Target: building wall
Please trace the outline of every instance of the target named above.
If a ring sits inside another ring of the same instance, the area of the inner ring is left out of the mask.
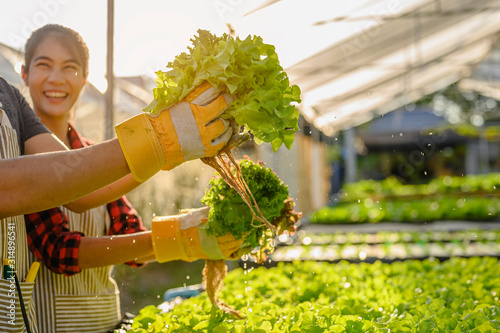
[[[254,155],[249,157],[255,160],[261,160],[278,175],[283,182],[289,187],[289,191],[296,204],[295,210],[303,212],[304,217],[321,207],[327,205],[330,186],[330,168],[326,158],[326,148],[325,144],[313,140],[310,136],[306,136],[298,134],[290,150],[282,146],[273,154],[271,144],[264,144],[256,146]]]

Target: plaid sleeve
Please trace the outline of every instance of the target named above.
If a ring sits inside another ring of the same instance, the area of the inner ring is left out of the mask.
[[[109,231],[109,235],[128,234],[144,231],[147,231],[142,222],[141,218],[137,212],[132,206],[126,197],[123,196],[119,199],[107,204],[107,208],[111,221],[111,226]],[[145,265],[143,264],[135,263],[133,260],[125,263],[126,264],[133,267],[140,267]]]
[[[83,233],[70,231],[68,228],[68,219],[65,213],[58,208],[54,208],[44,211],[25,215],[25,222],[26,226],[28,247],[36,257],[44,263],[51,271],[68,276],[81,272],[78,266],[78,256],[81,239],[84,235]]]

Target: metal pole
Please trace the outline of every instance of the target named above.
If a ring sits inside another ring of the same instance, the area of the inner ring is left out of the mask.
[[[357,153],[355,147],[355,132],[354,128],[350,128],[344,131],[344,151],[346,155],[344,159],[345,163],[345,183],[352,183],[357,181]]]
[[[114,72],[113,68],[114,48],[114,0],[108,0],[107,13],[107,57],[106,62],[107,68],[106,75],[107,85],[107,89],[105,94],[106,108],[105,135],[105,139],[110,139],[114,137],[114,123],[113,119],[114,109],[114,102],[113,98],[114,90]]]

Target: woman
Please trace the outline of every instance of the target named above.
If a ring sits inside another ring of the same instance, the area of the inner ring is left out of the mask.
[[[33,254],[45,264],[40,270],[34,292],[34,299],[37,305],[37,320],[41,332],[89,331],[96,332],[105,332],[114,327],[121,320],[119,297],[119,292],[115,282],[111,277],[112,263],[123,262],[124,258],[106,256],[102,255],[103,246],[96,246],[94,237],[142,232],[146,231],[138,214],[124,196],[110,203],[80,213],[76,213],[64,207],[55,208],[25,216],[28,236],[28,245]],[[72,123],[75,104],[86,82],[88,71],[88,63],[89,53],[86,45],[77,32],[59,25],[47,25],[32,33],[26,44],[25,63],[22,74],[24,81],[29,88],[34,110],[46,126],[70,149],[78,149],[92,144],[89,140],[81,136]],[[142,253],[145,255],[153,255],[151,246]],[[145,240],[150,242],[150,237],[146,235]]]
[[[121,320],[118,288],[111,277],[112,265],[125,262],[130,265],[139,265],[143,262],[155,259],[159,261],[234,258],[243,240],[236,240],[231,237],[201,237],[197,228],[207,216],[208,208],[204,208],[160,221],[156,230],[146,231],[140,218],[124,196],[105,205],[90,209],[82,213],[77,213],[64,206],[36,213],[25,215],[28,245],[33,255],[44,263],[37,277],[33,297],[36,305],[39,330],[43,333],[66,332],[108,332]],[[26,44],[25,63],[22,70],[23,81],[29,88],[34,110],[46,126],[70,149],[77,149],[92,143],[80,135],[72,123],[74,105],[85,84],[88,73],[88,49],[77,32],[59,25],[49,24],[33,32]],[[80,203],[78,207],[89,205],[102,199]],[[203,89],[200,85],[192,92],[195,96]]]

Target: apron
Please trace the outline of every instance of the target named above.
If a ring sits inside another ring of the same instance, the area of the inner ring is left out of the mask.
[[[12,267],[17,274],[19,280],[24,303],[30,324],[30,331],[34,333],[38,332],[37,328],[35,307],[31,303],[33,287],[35,283],[29,283],[23,282],[29,268],[30,263],[29,252],[27,245],[26,231],[25,227],[24,216],[15,216],[0,219],[0,245],[1,249],[0,286],[0,332],[4,333],[11,332],[26,332],[26,330],[19,302],[17,290],[12,280],[7,280],[3,278],[4,274],[3,259],[11,259]],[[0,159],[7,159],[19,156],[20,152],[17,135],[4,111],[0,107]]]
[[[119,292],[116,282],[111,278],[112,266],[85,269],[74,275],[70,276],[54,273],[42,265],[37,277],[34,295],[34,299],[38,312],[39,329],[41,333],[79,332],[107,332],[118,324],[121,319]],[[83,233],[87,236],[105,236],[110,227],[110,218],[105,205],[87,211],[81,214],[75,213],[63,207],[61,209],[68,217],[68,226],[71,231],[78,231]]]

